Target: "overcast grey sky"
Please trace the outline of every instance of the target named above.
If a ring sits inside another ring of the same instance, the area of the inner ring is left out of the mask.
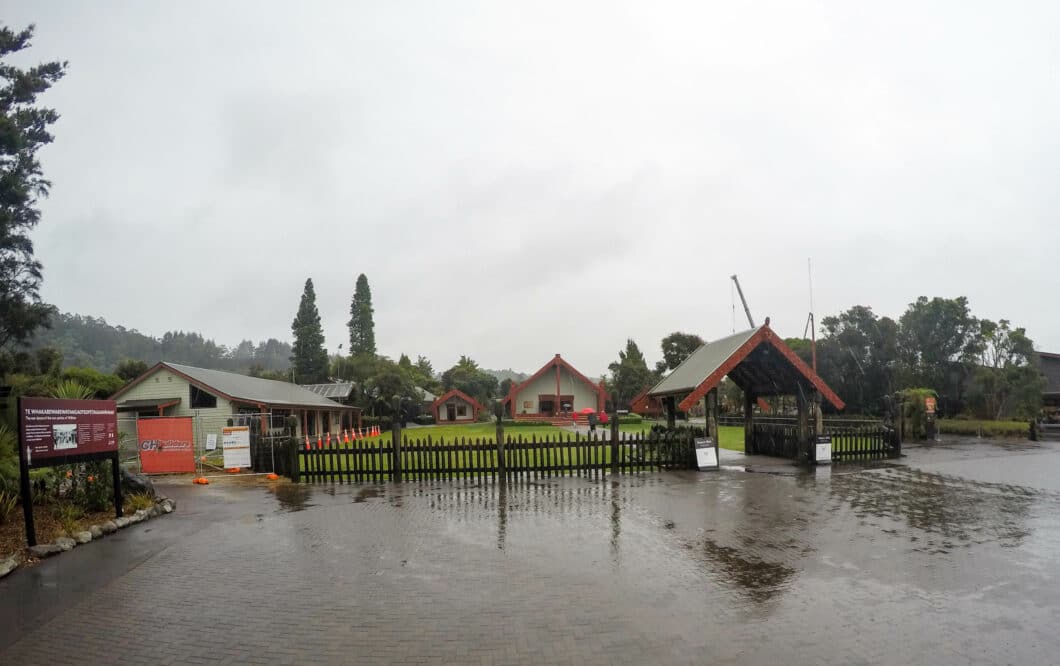
[[[54,187],[35,237],[45,272],[43,296],[63,310],[96,316],[155,335],[170,329],[197,330],[226,344],[269,337],[287,339],[306,276],[313,277],[329,350],[346,341],[349,304],[358,272],[370,277],[380,353],[425,355],[441,370],[466,353],[487,367],[533,371],[558,351],[586,373],[599,374],[632,336],[652,362],[660,358],[659,339],[677,329],[716,339],[734,327],[730,275],[737,272],[758,322],[768,315],[781,335],[802,335],[808,307],[807,258],[813,258],[815,307],[819,318],[861,303],[896,318],[917,295],[969,296],[975,314],[1025,325],[1040,349],[1060,351],[1058,199],[1060,195],[1060,94],[1057,2],[604,2],[183,2],[3,3],[3,20],[13,27],[37,23],[35,45],[24,62],[66,58],[70,73],[42,100],[63,114],[41,159]],[[737,303],[736,328],[747,328]]]

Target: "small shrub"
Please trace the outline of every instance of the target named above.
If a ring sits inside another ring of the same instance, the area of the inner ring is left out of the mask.
[[[530,420],[503,420],[502,425],[506,428],[531,427],[537,427],[550,426],[554,425],[550,421]]]
[[[429,414],[419,414],[412,420],[419,425],[432,425],[434,422],[434,418]]]
[[[125,502],[128,508],[133,511],[140,510],[147,510],[154,506],[155,502],[153,497],[146,493],[133,493],[128,495]]]
[[[641,424],[644,420],[642,416],[638,414],[626,414],[618,417],[618,422],[621,424]]]
[[[0,490],[0,525],[6,524],[12,517],[18,504],[19,497],[17,493]]]
[[[83,508],[70,502],[60,502],[55,505],[53,510],[56,519],[59,523],[62,529],[68,536],[72,536],[75,532],[79,531],[78,521],[86,514]]]

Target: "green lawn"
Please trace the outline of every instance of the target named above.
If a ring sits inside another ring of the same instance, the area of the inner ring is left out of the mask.
[[[426,439],[430,437],[432,442],[436,443],[440,440],[449,443],[461,440],[487,439],[491,440],[495,438],[496,426],[491,423],[476,423],[467,425],[430,426],[403,430],[403,438],[407,440]],[[565,429],[553,426],[536,426],[518,426],[505,428],[505,436],[513,438],[521,437],[525,440],[532,437],[554,439],[561,436],[565,441],[568,437],[573,441],[586,439],[586,435],[577,435]],[[743,428],[738,426],[719,426],[720,448],[743,452]],[[648,433],[652,425],[649,421],[638,424],[620,424],[620,432],[628,434]],[[387,430],[379,437],[366,440],[371,443],[381,440],[388,444],[391,440],[391,433]],[[602,425],[597,427],[601,437],[610,432],[608,425]]]

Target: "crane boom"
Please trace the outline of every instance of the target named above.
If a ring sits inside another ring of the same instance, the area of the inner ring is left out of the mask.
[[[742,291],[742,289],[738,280],[737,275],[733,274],[731,278],[735,284],[738,293],[744,308],[747,319],[751,328],[756,328],[746,300]]]

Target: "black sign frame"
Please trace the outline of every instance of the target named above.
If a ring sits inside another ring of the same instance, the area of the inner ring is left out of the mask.
[[[18,428],[18,445],[20,469],[20,488],[28,547],[37,545],[33,512],[32,493],[29,470],[101,460],[111,460],[115,514],[119,518],[123,516],[123,502],[121,486],[119,451],[103,452],[44,458],[35,461],[27,458],[27,446],[23,440],[23,404],[23,399],[20,395],[17,402]]]

